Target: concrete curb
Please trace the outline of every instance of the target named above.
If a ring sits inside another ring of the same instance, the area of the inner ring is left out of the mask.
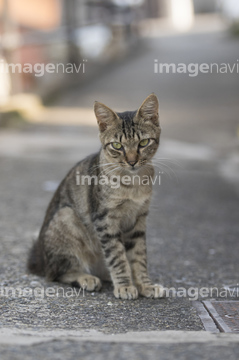
[[[239,334],[230,334],[224,333],[214,334],[209,332],[199,331],[157,331],[129,332],[122,334],[116,334],[106,335],[96,330],[84,331],[65,330],[47,331],[37,331],[2,328],[0,331],[0,344],[11,345],[11,344],[24,345],[31,345],[60,340],[67,340],[79,342],[86,342],[121,343],[144,344],[165,344],[200,343],[207,343],[211,346],[226,346],[232,343],[239,343]]]

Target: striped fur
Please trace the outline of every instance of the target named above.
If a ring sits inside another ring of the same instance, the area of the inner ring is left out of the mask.
[[[28,260],[28,268],[32,273],[45,276],[52,281],[57,281],[78,286],[90,291],[101,289],[101,280],[112,280],[114,287],[114,294],[117,298],[128,299],[135,299],[140,294],[147,297],[159,298],[163,296],[163,287],[150,281],[147,271],[146,244],[146,221],[152,190],[152,184],[145,185],[141,183],[127,184],[121,182],[119,188],[114,188],[108,184],[91,183],[77,186],[76,174],[89,175],[98,179],[103,175],[109,176],[114,175],[121,176],[126,175],[131,178],[137,174],[141,180],[144,175],[154,176],[154,171],[151,160],[159,145],[160,129],[158,115],[158,101],[156,95],[150,94],[136,112],[117,113],[99,102],[95,102],[95,113],[99,127],[102,146],[99,153],[92,155],[81,161],[70,171],[60,185],[48,207],[39,237],[30,252]],[[149,138],[149,144],[144,147],[139,145],[140,141]],[[122,148],[117,150],[112,146],[115,142],[120,143]]]

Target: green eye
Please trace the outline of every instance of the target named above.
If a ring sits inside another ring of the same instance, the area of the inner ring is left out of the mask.
[[[149,139],[143,139],[145,140],[141,140],[139,144],[141,147],[144,147],[148,145],[149,141]]]
[[[115,142],[112,143],[113,148],[118,149],[116,150],[120,150],[122,147],[123,146],[119,143]]]

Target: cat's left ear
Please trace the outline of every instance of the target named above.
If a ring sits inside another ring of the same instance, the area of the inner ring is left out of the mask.
[[[94,105],[94,109],[97,120],[99,127],[100,131],[103,132],[106,130],[109,125],[111,125],[114,120],[116,120],[117,116],[115,112],[105,105],[99,102],[95,101]]]
[[[153,125],[159,126],[159,102],[157,96],[153,93],[146,98],[140,107],[137,113],[138,116],[146,121],[151,121],[155,124]]]

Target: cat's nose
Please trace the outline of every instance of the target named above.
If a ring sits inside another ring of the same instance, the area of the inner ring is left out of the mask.
[[[132,167],[138,162],[136,161],[128,161],[128,164],[132,166]]]

